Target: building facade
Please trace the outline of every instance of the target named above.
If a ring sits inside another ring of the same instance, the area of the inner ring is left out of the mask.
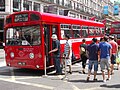
[[[52,13],[54,14],[67,16],[75,18],[90,19],[94,16],[96,21],[102,21],[103,19],[107,19],[108,23],[116,19],[113,19],[113,3],[110,2],[110,0],[0,0],[0,39],[3,40],[4,26],[4,21],[6,16],[12,13],[26,10],[32,10],[41,12]],[[109,15],[107,16],[103,15],[103,7],[106,5],[110,6],[109,7]]]

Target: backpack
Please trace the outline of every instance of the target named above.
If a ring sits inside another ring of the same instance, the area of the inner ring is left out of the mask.
[[[85,48],[84,47],[80,47],[80,53],[82,54],[86,52]]]

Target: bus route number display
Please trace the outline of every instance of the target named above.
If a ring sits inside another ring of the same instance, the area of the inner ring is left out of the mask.
[[[13,21],[18,22],[23,22],[28,21],[28,14],[17,14],[19,15],[15,15],[15,20]]]

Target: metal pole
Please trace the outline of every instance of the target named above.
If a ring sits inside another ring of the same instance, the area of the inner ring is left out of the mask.
[[[44,64],[45,68],[45,71],[44,69],[45,75],[46,76],[47,76],[46,65],[46,56],[44,62],[45,66]]]

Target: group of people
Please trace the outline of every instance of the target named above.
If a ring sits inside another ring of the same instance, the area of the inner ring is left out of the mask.
[[[89,81],[91,73],[92,68],[94,65],[94,79],[92,80],[97,81],[96,74],[97,76],[98,66],[99,62],[100,64],[100,65],[102,73],[103,78],[103,82],[106,82],[106,80],[109,80],[111,79],[111,74],[113,74],[114,66],[114,65],[116,62],[118,66],[117,69],[119,69],[120,57],[120,48],[116,42],[115,43],[114,36],[104,36],[103,39],[102,37],[98,43],[98,40],[95,38],[92,39],[92,43],[88,45],[86,44],[86,40],[84,39],[82,40],[82,44],[80,46],[80,53],[82,64],[83,71],[82,69],[83,74],[85,74],[86,61],[89,60],[88,69],[88,75],[86,80]],[[57,40],[57,36],[58,35],[54,34],[53,33],[52,38],[55,43],[55,44],[52,50],[48,52],[50,53],[48,54],[53,53],[54,53],[54,60],[55,58],[54,63],[56,71],[56,74],[59,75],[63,74],[62,71],[60,61],[60,43],[58,39]],[[68,73],[72,74],[71,62],[72,52],[72,45],[70,39],[69,41],[70,37],[67,35],[65,35],[66,43],[65,42],[64,52],[64,56],[62,56],[66,58],[66,62],[69,67],[69,69]],[[108,78],[106,79],[105,76],[105,72],[107,68]]]
[[[100,63],[100,67],[102,72],[103,80],[103,82],[107,82],[105,81],[108,80],[112,79],[111,78],[112,73],[113,75],[114,65],[115,63],[116,65],[116,60],[118,65],[117,69],[119,69],[120,57],[119,58],[120,54],[120,51],[117,49],[120,49],[120,48],[116,42],[115,43],[114,36],[103,36],[105,37],[101,38],[99,44],[96,38],[94,38],[92,39],[92,43],[88,45],[87,44],[85,48],[85,45],[84,45],[85,51],[83,55],[83,53],[82,52],[81,57],[83,65],[82,64],[83,68],[83,73],[85,73],[84,71],[86,63],[85,60],[86,62],[87,58],[89,59],[88,70],[88,75],[86,80],[89,81],[91,73],[92,68],[94,65],[94,79],[92,80],[97,81],[96,75],[97,75],[98,68],[98,64]],[[106,79],[105,76],[105,72],[107,68],[107,70],[108,78]],[[85,44],[85,40],[83,38],[83,45],[84,43]],[[83,52],[82,49],[80,50]],[[83,47],[82,44],[81,47]],[[84,57],[82,56],[84,55]]]
[[[58,75],[62,75],[62,73],[63,75],[61,66],[60,61],[60,43],[58,39],[56,34],[53,34],[51,38],[52,38],[54,43],[53,48],[50,52],[49,50],[49,54],[54,53],[54,65],[56,70],[56,74]],[[66,63],[66,64],[69,68],[69,69],[68,73],[72,74],[72,66],[71,68],[72,62],[71,60],[72,56],[72,44],[70,40],[68,39],[70,39],[69,35],[65,35],[65,37],[64,37],[66,41],[65,44],[63,56],[62,58],[66,59],[64,63]]]

